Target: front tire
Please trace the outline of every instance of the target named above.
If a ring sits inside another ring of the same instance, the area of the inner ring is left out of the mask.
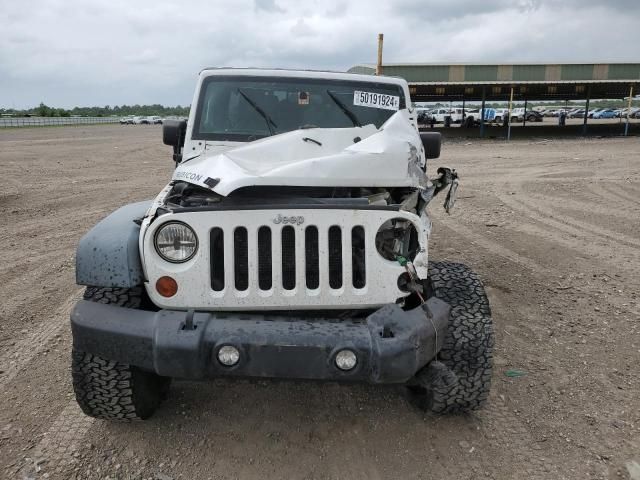
[[[170,379],[138,368],[134,366],[100,357],[89,352],[78,351],[74,348],[72,354],[72,374],[73,386],[77,402],[85,414],[100,419],[122,421],[143,420],[151,416],[168,394]],[[84,299],[99,303],[116,305],[127,308],[142,308],[145,301],[144,290],[140,287],[132,289],[89,287],[85,290]]]
[[[494,341],[490,306],[483,286],[477,275],[463,264],[448,262],[429,262],[430,287],[432,295],[448,303],[452,308],[443,347],[435,360],[418,372],[409,386],[415,394],[420,407],[438,413],[462,413],[478,409],[486,402],[490,390],[492,370],[492,353]]]

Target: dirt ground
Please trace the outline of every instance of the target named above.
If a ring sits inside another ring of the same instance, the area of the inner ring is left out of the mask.
[[[454,166],[463,178],[458,203],[449,217],[438,204],[433,206],[432,257],[466,262],[479,272],[490,294],[496,333],[494,384],[487,407],[471,415],[442,417],[422,413],[410,404],[403,389],[329,384],[216,380],[210,383],[174,382],[170,398],[149,422],[115,425],[83,416],[73,399],[69,366],[71,343],[68,314],[82,290],[74,283],[74,251],[79,238],[102,217],[123,204],[154,197],[172,172],[169,147],[162,146],[158,127],[94,126],[0,131],[0,279],[0,478],[309,479],[530,479],[640,479],[640,138],[494,141],[451,141],[444,145],[442,158],[429,167]]]

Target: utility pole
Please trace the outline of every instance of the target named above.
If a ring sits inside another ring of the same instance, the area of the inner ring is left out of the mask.
[[[377,60],[376,71],[376,75],[382,75],[383,71],[382,63],[383,45],[383,40],[384,36],[382,33],[378,34],[378,51]]]

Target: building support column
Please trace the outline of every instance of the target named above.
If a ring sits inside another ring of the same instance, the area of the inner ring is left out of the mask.
[[[523,120],[523,127],[526,126],[526,119],[527,109],[528,101],[525,97],[524,109]]]

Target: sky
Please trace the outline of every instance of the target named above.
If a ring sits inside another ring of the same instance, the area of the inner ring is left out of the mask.
[[[345,70],[358,63],[375,63],[378,33],[385,33],[384,62],[631,62],[640,62],[640,0],[377,0],[180,0],[0,0],[0,108],[27,108],[43,103],[55,107],[136,104],[189,105],[199,70],[208,66],[241,66]]]

